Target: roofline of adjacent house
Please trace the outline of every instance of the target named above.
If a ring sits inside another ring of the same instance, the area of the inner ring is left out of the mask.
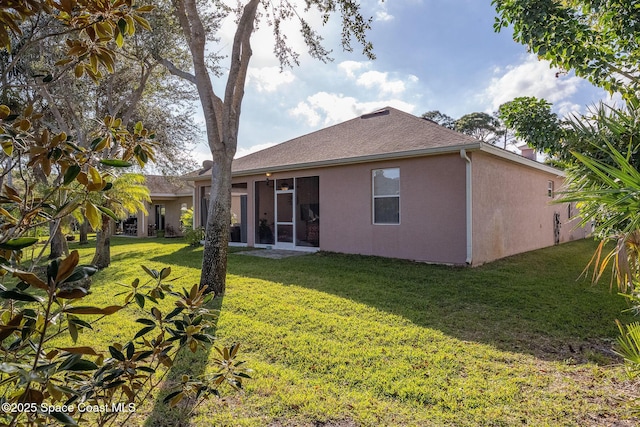
[[[548,165],[524,157],[515,153],[479,141],[471,143],[452,146],[429,148],[399,152],[388,153],[354,157],[284,165],[269,167],[264,167],[232,172],[232,177],[239,177],[289,171],[336,166],[366,163],[377,161],[422,157],[446,154],[457,154],[463,149],[469,152],[480,151],[536,169],[559,176],[565,176],[564,172]],[[202,181],[210,179],[210,173],[197,176],[188,176],[180,178],[189,181]]]
[[[188,191],[190,192],[170,193],[150,193],[150,197],[153,198],[174,198],[187,197],[192,195],[192,191]]]

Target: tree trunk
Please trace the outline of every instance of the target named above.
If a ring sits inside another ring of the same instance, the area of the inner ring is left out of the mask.
[[[55,259],[63,256],[64,255],[68,255],[69,252],[67,243],[65,237],[62,232],[62,228],[60,224],[55,224],[59,221],[51,221],[49,224],[49,230],[52,237],[50,243],[50,252],[49,259]]]
[[[95,266],[99,269],[104,269],[110,265],[110,218],[104,214],[102,217],[102,224],[101,228],[96,235],[96,251],[92,263]]]
[[[85,217],[83,222],[79,224],[79,244],[81,245],[85,245],[89,243],[88,240],[89,225],[88,221]]]
[[[231,188],[231,164],[236,151],[240,113],[249,62],[252,54],[250,41],[260,0],[249,0],[242,12],[234,38],[230,63],[229,74],[225,90],[224,101],[215,94],[205,57],[206,31],[199,14],[196,0],[180,0],[173,3],[192,55],[194,74],[189,80],[196,85],[204,114],[208,142],[212,155],[213,164],[212,171],[211,200],[208,211],[200,286],[207,286],[207,292],[215,292],[216,297],[224,295],[226,283],[227,251],[229,236]],[[183,78],[188,74],[182,73]]]
[[[224,295],[226,286],[227,258],[227,252],[230,228],[231,186],[231,168],[232,158],[228,158],[225,152],[218,152],[213,161],[210,200],[205,235],[205,242],[200,282],[201,286],[208,286],[207,292],[214,292],[216,297]]]

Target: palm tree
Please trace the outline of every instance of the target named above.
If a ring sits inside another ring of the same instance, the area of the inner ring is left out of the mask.
[[[106,268],[110,263],[110,227],[112,219],[125,219],[129,214],[141,211],[147,214],[147,212],[144,202],[151,202],[149,190],[145,184],[145,179],[143,175],[131,173],[121,175],[112,180],[109,190],[96,194],[98,200],[92,200],[94,204],[100,206],[101,222],[100,230],[97,231],[97,235],[96,252],[91,263],[100,269]]]
[[[568,170],[569,186],[560,202],[578,202],[583,224],[594,220],[596,232],[601,242],[589,265],[594,267],[594,281],[598,281],[609,264],[612,268],[612,280],[616,280],[619,289],[630,301],[636,313],[640,313],[640,170],[640,157],[638,153],[640,146],[640,100],[629,99],[625,109],[617,109],[603,105],[596,108],[592,116],[573,121],[571,137],[578,139],[576,147],[589,147],[584,152],[571,152],[578,161]],[[624,326],[618,322],[620,333],[616,350],[625,360],[632,376],[640,375],[640,322]],[[613,241],[613,248],[606,253],[605,244]]]

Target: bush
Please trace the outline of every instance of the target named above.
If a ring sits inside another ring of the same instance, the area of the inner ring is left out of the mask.
[[[189,229],[185,231],[184,236],[186,240],[190,246],[199,246],[205,237],[205,231],[204,227],[199,227],[195,229]]]
[[[130,412],[96,412],[89,421],[93,425],[102,425],[116,421],[126,422],[133,413],[131,409],[142,405],[165,376],[181,348],[193,352],[214,342],[213,330],[217,313],[206,307],[213,295],[195,283],[189,290],[176,291],[167,279],[171,273],[170,266],[159,271],[142,267],[150,279],[144,284],[138,278],[113,297],[122,297],[121,304],[102,307],[82,305],[81,301],[88,293],[86,282],[97,270],[91,266],[78,266],[78,251],[73,251],[67,259],[50,261],[46,269],[46,281],[34,274],[3,266],[5,274],[10,271],[18,281],[13,288],[0,287],[0,298],[5,300],[0,311],[0,350],[3,394],[0,398],[3,408],[0,417],[1,425],[49,425],[55,422],[73,426],[87,419],[80,406],[112,408],[123,404]],[[218,393],[218,388],[225,383],[238,390],[248,373],[237,360],[238,344],[217,350],[220,355],[214,362],[219,368],[213,375],[197,378],[186,376],[163,401],[174,406],[187,397],[198,402]],[[143,313],[136,321],[141,327],[129,341],[112,343],[107,350],[88,346],[75,347],[80,330],[90,334],[97,323],[106,321],[113,314],[132,304],[137,304]],[[158,301],[167,298],[172,299],[174,309],[163,313],[158,307]],[[54,338],[67,333],[74,345],[61,348]]]

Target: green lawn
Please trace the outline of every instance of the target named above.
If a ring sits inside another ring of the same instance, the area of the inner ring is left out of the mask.
[[[217,303],[222,308],[216,331],[221,343],[241,342],[243,356],[254,371],[243,393],[226,392],[225,397],[197,408],[193,417],[186,417],[187,407],[170,410],[154,401],[137,412],[135,421],[142,425],[253,426],[498,426],[531,425],[538,426],[637,425],[638,419],[631,419],[625,399],[638,393],[609,349],[617,334],[614,318],[629,322],[624,299],[609,291],[608,283],[595,286],[584,280],[576,280],[596,247],[592,241],[581,241],[517,256],[474,269],[436,266],[370,257],[322,253],[277,260],[230,253],[227,295]],[[186,288],[198,281],[202,248],[189,248],[180,240],[113,238],[112,267],[97,274],[92,287],[91,304],[112,305],[116,284],[144,276],[139,264],[159,269],[169,264]],[[98,337],[86,333],[77,344],[125,340],[135,334],[135,308],[128,308],[98,330]],[[196,355],[185,354],[169,375],[178,378],[183,371],[205,372],[209,355],[202,352]],[[82,262],[90,262],[91,248],[81,247]]]

